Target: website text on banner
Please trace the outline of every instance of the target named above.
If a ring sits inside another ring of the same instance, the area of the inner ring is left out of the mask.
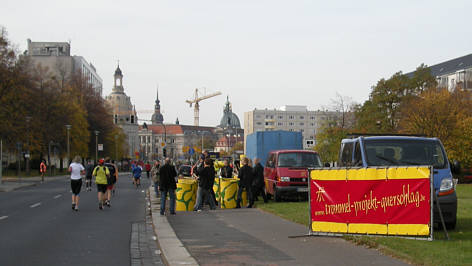
[[[432,208],[431,199],[432,169],[427,167],[400,167],[378,168],[334,169],[322,169],[310,170],[310,209],[311,225],[310,229],[314,232],[358,234],[375,234],[384,235],[431,236],[431,214]]]

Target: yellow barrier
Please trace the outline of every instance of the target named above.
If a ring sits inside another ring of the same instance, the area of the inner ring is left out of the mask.
[[[177,184],[176,195],[176,210],[179,211],[192,211],[195,204],[198,185],[196,180],[192,179],[179,179]]]
[[[221,208],[228,209],[236,207],[236,203],[238,190],[238,179],[232,178],[217,178],[214,182],[219,184],[214,186],[215,194],[217,195],[217,199],[219,199]],[[245,190],[242,195],[242,206],[247,206],[247,196]]]

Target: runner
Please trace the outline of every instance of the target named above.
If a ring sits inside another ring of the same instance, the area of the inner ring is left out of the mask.
[[[110,174],[108,168],[103,165],[104,163],[104,159],[100,159],[99,161],[99,165],[94,169],[93,174],[96,178],[95,182],[97,185],[98,197],[99,205],[99,209],[103,211],[103,204],[104,202],[107,189],[107,178]]]
[[[118,171],[119,167],[118,166],[114,160],[112,160],[112,163],[115,167],[116,171],[115,178],[113,184],[112,194],[113,196],[115,195],[116,183],[118,179],[119,175]]]
[[[94,168],[94,166],[91,160],[88,160],[87,164],[85,167],[85,173],[86,187],[86,191],[90,191],[93,189],[91,188],[92,182],[92,175]]]
[[[44,158],[42,161],[41,159],[40,168],[41,178],[41,182],[44,182],[44,176],[46,172],[47,167],[46,166]]]
[[[133,170],[133,183],[134,183],[136,188],[138,188],[140,185],[140,181],[142,170],[142,169],[141,165],[136,165],[134,169]]]
[[[111,161],[109,157],[108,156],[105,160],[105,164],[104,164],[108,169],[110,173],[108,177],[107,175],[107,188],[105,205],[108,207],[111,207],[111,197],[112,191],[116,182],[117,178],[117,171],[116,167]]]
[[[82,179],[81,175],[85,174],[85,169],[81,163],[80,164],[81,158],[80,156],[75,156],[73,161],[70,165],[68,170],[71,174],[71,179],[72,201],[72,210],[78,211],[79,201],[79,196],[82,184]]]
[[[149,162],[148,161],[145,165],[145,168],[147,175],[148,180],[150,177],[151,166]]]

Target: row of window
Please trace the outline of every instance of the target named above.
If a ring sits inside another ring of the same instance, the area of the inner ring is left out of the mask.
[[[265,115],[265,119],[274,119],[274,117],[277,117],[277,119],[284,119],[284,116],[280,115],[276,116],[272,115]],[[297,117],[296,115],[287,115],[288,119],[297,119],[295,118],[301,119],[305,119],[305,116],[301,115]],[[316,117],[314,116],[310,116],[309,119],[312,120],[316,120]],[[261,115],[256,115],[256,118],[263,118],[263,116]]]
[[[140,142],[143,143],[147,144],[151,143],[151,136],[140,136]],[[168,138],[167,141],[167,143],[175,143],[175,138]],[[157,137],[156,136],[154,144],[155,143],[160,143],[160,139]],[[164,141],[163,138],[162,141]]]
[[[272,126],[276,124],[273,122],[265,122],[266,127],[267,126]],[[276,122],[277,126],[284,126],[284,123],[282,122]],[[297,123],[291,122],[286,123],[290,126],[293,126]],[[305,126],[305,123],[303,122],[298,123],[299,126]],[[315,126],[315,123],[307,123],[307,125],[312,126],[312,127]],[[263,125],[263,122],[256,122],[256,125],[260,125],[259,126]]]

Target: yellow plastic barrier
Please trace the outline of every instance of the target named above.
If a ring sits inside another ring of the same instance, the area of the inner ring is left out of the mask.
[[[236,203],[238,190],[238,179],[230,178],[218,178],[218,182],[220,186],[219,191],[218,193],[215,189],[215,194],[218,194],[218,198],[221,198],[220,202],[221,208],[225,208],[227,209],[234,208],[236,207]],[[245,190],[242,195],[242,206],[246,206],[247,204],[247,198]],[[213,189],[217,188],[218,190],[218,186],[214,186]]]
[[[192,211],[195,204],[198,185],[196,180],[192,179],[179,179],[177,184],[176,195],[176,211]]]

